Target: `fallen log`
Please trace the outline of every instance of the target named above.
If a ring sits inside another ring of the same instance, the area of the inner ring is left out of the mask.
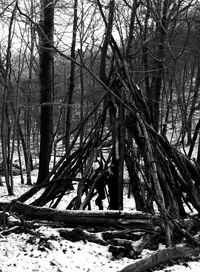
[[[143,272],[149,269],[151,269],[161,264],[168,262],[172,260],[175,260],[183,258],[187,258],[192,256],[196,256],[200,254],[200,248],[194,248],[187,246],[179,246],[175,247],[167,248],[160,250],[159,250],[148,257],[138,261],[132,264],[127,266],[119,272]]]
[[[0,210],[2,210],[22,215],[27,219],[33,219],[44,220],[63,223],[67,226],[74,227],[81,226],[96,226],[122,228],[130,228],[134,231],[149,232],[155,232],[160,223],[159,216],[146,213],[136,212],[113,211],[111,210],[107,211],[69,210],[57,210],[50,208],[41,207],[30,205],[25,204],[15,201],[0,203]]]

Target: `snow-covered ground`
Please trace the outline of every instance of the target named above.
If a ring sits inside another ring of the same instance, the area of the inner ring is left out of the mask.
[[[46,237],[53,233],[54,238],[43,244],[38,237],[37,239],[29,234],[11,234],[6,237],[1,238],[0,242],[1,246],[0,253],[0,267],[2,272],[13,272],[16,268],[18,272],[25,271],[36,271],[40,272],[51,271],[92,271],[108,271],[106,272],[117,271],[123,268],[125,264],[130,264],[131,260],[127,259],[121,260],[112,260],[111,254],[108,252],[107,248],[93,243],[75,242],[71,242],[60,238],[58,232],[49,228],[42,227],[38,230],[42,233],[45,233]]]
[[[128,258],[117,259],[113,259],[111,254],[108,250],[108,246],[97,245],[96,243],[88,242],[84,243],[83,241],[77,242],[71,242],[61,238],[57,229],[43,226],[36,230],[45,237],[50,239],[42,239],[31,234],[23,233],[16,234],[12,233],[7,236],[0,236],[0,272],[11,272],[15,271],[22,272],[44,272],[48,271],[65,272],[98,272],[115,272],[119,271],[128,265],[136,261]],[[200,272],[200,262],[195,261],[174,265],[157,271],[162,272]],[[11,197],[7,195],[6,186],[0,188],[0,201],[9,201],[12,199],[17,197],[30,188],[29,186],[20,184],[19,176],[14,178],[15,186],[15,196]],[[147,250],[143,250],[141,258],[153,253]],[[128,207],[133,200],[125,198],[125,207]],[[36,179],[37,173],[33,171],[32,176],[33,180]]]

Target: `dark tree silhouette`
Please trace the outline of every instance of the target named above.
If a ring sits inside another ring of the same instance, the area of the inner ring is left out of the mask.
[[[40,34],[40,47],[39,51],[40,59],[40,82],[41,86],[40,97],[41,110],[40,121],[40,144],[39,167],[39,171],[37,183],[41,183],[49,174],[49,164],[51,155],[52,139],[52,129],[53,117],[52,113],[53,83],[53,51],[52,47],[53,43],[54,17],[54,3],[49,0],[41,0],[41,18],[40,25],[41,29]]]

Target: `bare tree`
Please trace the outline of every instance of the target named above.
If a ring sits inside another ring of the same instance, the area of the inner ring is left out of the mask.
[[[52,141],[53,117],[52,112],[53,104],[53,47],[52,49],[53,43],[54,19],[54,3],[50,0],[41,0],[40,36],[40,47],[39,51],[40,59],[40,82],[41,86],[40,99],[41,110],[40,121],[40,145],[39,166],[39,170],[37,183],[41,183],[48,176],[49,172],[49,165],[51,157]]]
[[[76,62],[72,61],[71,62],[70,81],[67,96],[66,103],[67,107],[66,120],[66,137],[65,141],[66,147],[66,152],[69,152],[69,148],[71,131],[71,127],[72,109],[73,98],[75,79],[75,63]],[[76,39],[77,33],[78,15],[77,17],[78,0],[74,0],[74,10],[73,27],[72,34],[71,53],[71,57],[74,61],[76,58]]]
[[[12,35],[14,22],[16,14],[16,10],[17,6],[15,4],[14,6],[11,15],[11,17],[9,25],[9,29],[7,45],[6,54],[6,64],[3,76],[4,83],[3,92],[2,110],[1,115],[1,138],[2,148],[3,166],[8,193],[9,195],[13,195],[13,180],[11,176],[10,178],[11,167],[12,169],[12,164],[10,156],[10,138],[11,128],[9,115],[8,100],[7,101],[9,91],[11,72],[11,57],[12,39]]]

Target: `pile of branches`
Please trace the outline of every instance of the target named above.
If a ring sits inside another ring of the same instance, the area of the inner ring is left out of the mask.
[[[74,181],[77,183],[77,195],[70,200],[66,210],[91,210],[91,202],[95,197],[95,203],[100,210],[104,209],[103,202],[106,197],[108,201],[108,210],[123,210],[124,166],[129,173],[129,185],[132,192],[137,210],[152,214],[159,213],[162,229],[165,234],[166,243],[169,248],[173,245],[174,237],[177,229],[185,236],[185,229],[179,226],[180,219],[189,218],[188,211],[200,213],[200,168],[195,162],[169,144],[166,136],[161,130],[160,134],[154,130],[149,111],[141,90],[133,83],[125,67],[117,72],[106,88],[107,91],[92,110],[88,114],[74,132],[69,152],[60,159],[49,175],[41,184],[37,184],[16,200],[22,203],[28,202],[33,206],[41,207],[47,205],[55,209],[63,198],[72,190]],[[94,124],[85,136],[83,142],[75,149],[75,145],[80,137],[83,128],[98,111],[100,113]],[[186,235],[194,242],[190,232]],[[93,167],[98,161],[98,167]]]
[[[160,212],[165,216],[166,210],[176,218],[181,217],[186,215],[185,208],[185,203],[189,209],[191,204],[199,213],[200,207],[200,192],[199,188],[200,172],[199,166],[192,160],[178,151],[169,143],[165,134],[158,133],[154,130],[150,120],[150,115],[144,98],[140,89],[133,83],[129,77],[122,79],[122,75],[117,73],[110,86],[111,93],[104,95],[97,104],[95,108],[86,116],[84,120],[77,129],[70,147],[71,153],[63,156],[43,183],[35,186],[17,200],[22,202],[26,201],[39,191],[41,188],[45,188],[40,197],[30,204],[41,206],[51,202],[50,207],[55,208],[68,190],[70,190],[72,181],[78,182],[77,199],[70,206],[71,209],[85,209],[94,195],[94,190],[102,183],[106,184],[106,179],[111,178],[107,183],[110,193],[110,202],[113,202],[112,189],[112,174],[116,180],[115,185],[115,191],[119,195],[117,200],[120,205],[120,185],[123,185],[123,168],[125,163],[128,172],[131,185],[136,203],[136,208],[140,210],[144,209],[149,212],[153,211],[154,207],[151,203],[155,202]],[[101,111],[97,120],[86,136],[84,140],[78,148],[74,148],[76,142],[79,138],[82,129],[91,116],[100,109]],[[83,203],[81,199],[84,192],[88,199]],[[93,167],[94,163],[98,161],[99,165],[96,170]],[[113,209],[114,204],[110,203],[110,209]],[[115,209],[122,208],[118,205]],[[106,154],[103,150],[107,148]]]

